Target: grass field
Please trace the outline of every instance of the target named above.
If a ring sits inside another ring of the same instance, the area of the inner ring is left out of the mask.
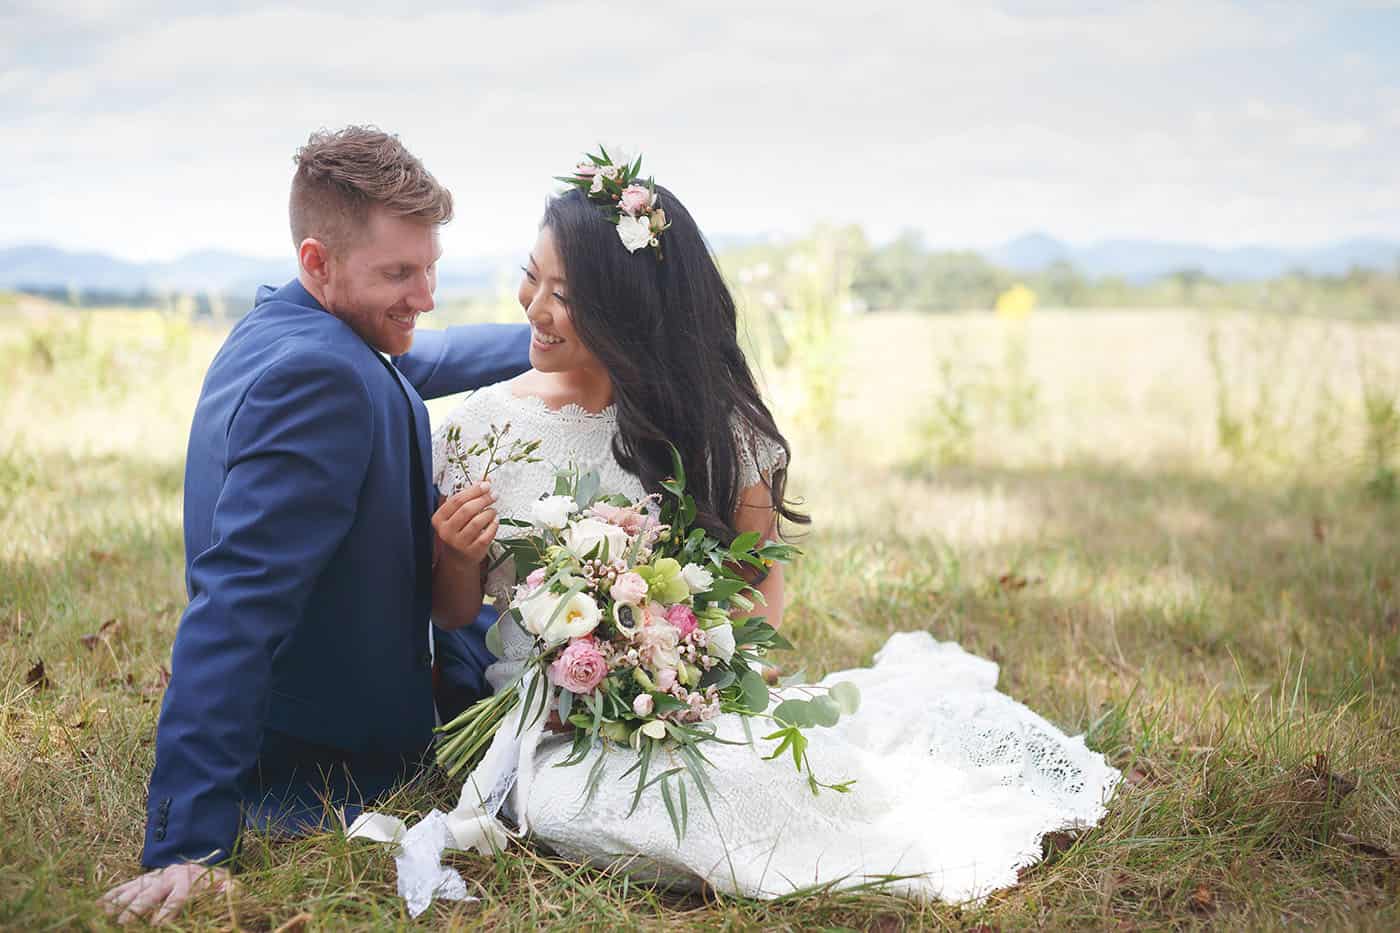
[[[985,315],[877,315],[844,322],[834,418],[819,432],[802,388],[771,372],[768,383],[794,431],[794,489],[816,518],[792,583],[787,625],[803,656],[781,662],[813,673],[864,663],[891,631],[925,629],[1002,663],[1002,689],[1105,753],[1128,776],[1101,827],[1077,839],[1053,838],[1046,861],[981,906],[922,905],[877,893],[805,896],[771,904],[666,896],[520,848],[500,858],[453,857],[481,904],[440,903],[411,923],[394,892],[394,862],[383,849],[326,836],[292,844],[249,843],[240,893],[182,914],[188,928],[374,927],[851,929],[1195,926],[1400,929],[1400,501],[1393,479],[1400,325],[1108,311],[1036,313],[1019,326]],[[200,379],[220,337],[175,318],[114,312],[59,316],[20,304],[0,314],[0,785],[0,928],[40,929],[103,925],[94,898],[136,871],[156,716],[172,637],[183,605],[180,503],[184,440]],[[455,790],[438,778],[395,800],[405,813],[452,804]]]

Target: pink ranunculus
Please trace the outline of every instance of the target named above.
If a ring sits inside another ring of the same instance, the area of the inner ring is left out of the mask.
[[[641,576],[634,572],[627,572],[618,576],[608,592],[615,601],[637,606],[647,593],[647,584]]]
[[[650,208],[652,201],[652,193],[647,187],[639,185],[630,185],[622,190],[619,205],[620,210],[634,218]]]
[[[699,622],[691,608],[683,604],[677,604],[670,607],[665,618],[678,629],[681,638],[685,638],[697,628]]]
[[[654,709],[654,701],[651,695],[646,693],[640,693],[634,698],[633,705],[633,710],[636,715],[640,717],[647,717],[651,715]]]
[[[670,692],[677,681],[677,672],[673,669],[667,668],[659,671],[656,677],[656,682],[659,689],[664,692]]]
[[[574,639],[549,667],[550,679],[557,685],[576,694],[587,694],[594,690],[608,672],[608,663],[592,639]]]

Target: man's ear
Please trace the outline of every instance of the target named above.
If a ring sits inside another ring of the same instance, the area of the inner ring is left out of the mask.
[[[321,241],[314,238],[307,238],[301,242],[298,251],[299,264],[302,271],[318,284],[325,285],[329,278],[330,251]]]

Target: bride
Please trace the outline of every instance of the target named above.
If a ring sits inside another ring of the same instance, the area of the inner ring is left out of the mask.
[[[1120,775],[1100,755],[996,690],[997,666],[918,630],[892,635],[871,666],[827,677],[854,682],[862,694],[860,711],[810,735],[811,768],[826,781],[855,781],[850,793],[814,793],[787,761],[763,759],[776,743],[748,739],[737,715],[715,718],[718,736],[738,744],[709,743],[712,810],[692,806],[689,828],[679,842],[658,795],[649,791],[629,817],[635,783],[622,775],[636,760],[632,750],[596,746],[582,764],[555,768],[572,750],[569,736],[527,729],[523,744],[483,761],[463,792],[463,809],[490,818],[498,805],[536,840],[568,859],[615,866],[674,886],[706,884],[729,894],[770,898],[812,885],[854,886],[882,878],[890,889],[925,898],[965,901],[1015,883],[1018,869],[1039,859],[1041,836],[1050,831],[1096,824]],[[434,478],[445,492],[464,479],[446,457],[445,434],[454,426],[466,440],[509,422],[511,437],[540,441],[536,462],[499,465],[490,475],[499,519],[527,519],[531,503],[553,488],[554,470],[570,465],[599,474],[604,491],[639,500],[671,474],[671,444],[687,466],[701,524],[722,541],[749,530],[776,540],[784,523],[807,523],[783,495],[790,448],[759,394],[737,339],[735,304],[695,222],[672,191],[627,188],[618,200],[580,186],[550,201],[520,280],[519,298],[533,331],[530,372],[467,397],[435,435]],[[475,617],[485,592],[501,593],[515,581],[474,567],[435,591],[435,616],[452,624]],[[500,625],[505,655],[487,673],[496,690],[510,682],[533,640],[506,617]],[[783,570],[777,565],[758,585],[772,626],[782,623]],[[443,537],[480,535],[484,528],[446,521],[438,530]],[[582,790],[599,755],[604,775],[591,799]],[[476,477],[485,465],[479,457],[468,465]],[[609,172],[584,162],[578,172]],[[920,619],[895,620],[917,630]]]

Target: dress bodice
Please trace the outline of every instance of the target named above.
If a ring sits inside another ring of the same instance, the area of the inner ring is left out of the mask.
[[[611,447],[618,428],[615,405],[593,413],[573,403],[554,410],[536,396],[514,394],[509,383],[502,382],[484,388],[467,397],[434,432],[433,455],[434,483],[445,496],[463,481],[477,481],[486,466],[486,456],[467,457],[470,477],[464,477],[455,464],[448,464],[447,429],[458,427],[462,449],[468,448],[495,426],[511,426],[505,440],[540,441],[537,463],[508,463],[494,469],[490,479],[497,498],[497,510],[502,518],[527,520],[530,504],[553,491],[555,473],[573,466],[581,472],[597,472],[602,492],[637,500],[646,494],[639,479],[618,465]],[[736,418],[733,424],[739,457],[738,474],[741,489],[769,479],[773,471],[787,466],[784,449]],[[508,536],[510,528],[503,528],[501,533]]]
[[[510,424],[505,440],[539,441],[538,463],[507,463],[494,469],[490,478],[497,500],[497,513],[503,518],[527,520],[530,504],[553,491],[555,473],[573,466],[581,472],[597,472],[602,492],[637,499],[645,494],[639,479],[622,468],[613,456],[612,443],[617,427],[615,406],[593,413],[573,404],[552,410],[537,396],[516,396],[507,382],[488,386],[467,397],[434,433],[434,483],[445,496],[459,483],[477,481],[487,464],[485,455],[467,457],[470,476],[465,478],[455,464],[448,464],[447,428],[458,426],[463,450],[488,433],[493,425],[503,428]],[[508,535],[512,529],[502,528],[502,535]]]

